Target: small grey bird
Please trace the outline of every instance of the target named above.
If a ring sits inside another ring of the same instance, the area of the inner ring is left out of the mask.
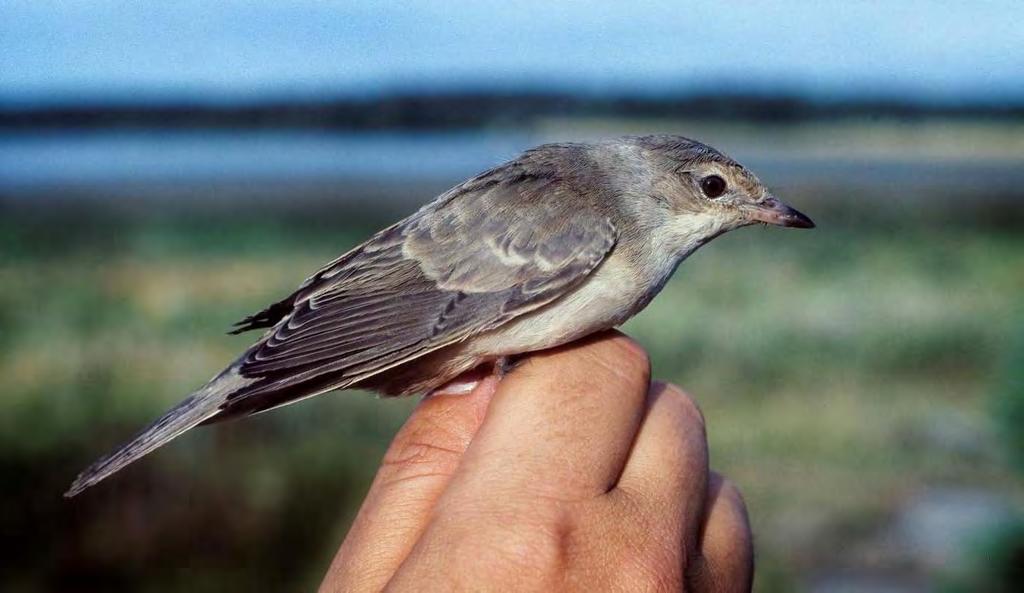
[[[412,215],[377,234],[316,272],[288,297],[238,323],[235,332],[268,328],[264,336],[227,368],[127,443],[80,474],[65,495],[72,497],[195,426],[265,411],[331,390],[349,388],[369,389],[390,397],[428,392],[483,364],[514,355],[556,346],[623,323],[653,300],[682,260],[702,245],[729,230],[756,223],[803,228],[815,226],[808,217],[775,198],[753,174],[732,159],[702,143],[675,135],[626,137],[592,144],[568,143],[542,145],[450,189]]]

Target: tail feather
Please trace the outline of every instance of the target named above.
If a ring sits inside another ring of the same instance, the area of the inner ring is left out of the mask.
[[[204,421],[217,414],[228,397],[255,380],[240,377],[233,368],[229,368],[162,416],[124,445],[96,462],[80,473],[64,496],[70,498],[101,481]]]

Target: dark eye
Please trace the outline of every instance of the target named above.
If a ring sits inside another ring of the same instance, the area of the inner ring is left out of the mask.
[[[711,175],[701,180],[701,189],[706,196],[710,198],[717,198],[724,194],[727,188],[725,180],[721,177],[717,175]]]

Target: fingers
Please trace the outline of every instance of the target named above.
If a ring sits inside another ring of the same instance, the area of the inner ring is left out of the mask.
[[[646,353],[634,342],[619,332],[605,332],[568,346],[532,355],[501,381],[478,435],[466,455],[458,477],[452,484],[452,497],[457,500],[461,491],[466,497],[497,496],[547,497],[570,500],[604,494],[616,483],[643,415],[650,369]]]
[[[321,586],[321,591],[381,591],[414,545],[429,520],[431,510],[457,468],[462,456],[481,424],[498,382],[497,377],[486,377],[469,393],[436,394],[423,400],[406,422],[390,446],[361,509]]]
[[[665,536],[684,543],[686,551],[696,549],[708,488],[708,450],[703,416],[693,399],[675,386],[658,383],[651,386],[648,402],[648,412],[637,435],[631,455],[611,496],[625,499],[624,504],[644,509],[659,530],[671,530]]]
[[[745,507],[737,489],[717,474],[709,472],[707,440],[703,415],[692,398],[677,387],[657,383],[651,386],[648,399],[648,411],[638,432],[631,455],[614,490],[609,493],[609,498],[619,506],[640,515],[636,528],[646,545],[665,550],[668,542],[682,542],[678,558],[664,557],[664,562],[674,562],[683,572],[688,590],[700,593],[746,591],[751,590],[753,574],[752,538]]]
[[[712,473],[710,478],[706,517],[699,545],[700,555],[688,563],[686,574],[688,590],[703,593],[748,593],[752,588],[754,569],[752,536],[744,502],[738,490],[730,483],[717,474]]]
[[[641,348],[620,333],[607,332],[568,346],[532,355],[502,380],[489,376],[467,395],[438,394],[423,401],[397,436],[353,526],[320,590],[422,589],[427,582],[440,590],[452,583],[480,583],[496,579],[522,583],[524,567],[533,567],[533,582],[541,589],[564,581],[570,573],[608,584],[619,581],[634,584],[649,579],[694,591],[749,591],[752,578],[751,536],[743,502],[735,488],[708,470],[708,451],[703,417],[692,399],[676,387],[649,383],[649,364]]]

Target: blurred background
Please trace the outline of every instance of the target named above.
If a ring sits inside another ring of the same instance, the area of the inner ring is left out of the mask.
[[[1024,579],[1024,116],[1024,5],[1018,2],[587,2],[254,2],[57,2],[0,0],[0,526],[4,543],[3,591],[306,591],[315,587],[360,503],[388,441],[416,401],[378,401],[362,393],[330,394],[263,416],[195,431],[78,499],[60,499],[75,474],[222,368],[257,336],[225,336],[228,325],[285,295],[322,264],[460,180],[538,143],[656,132],[679,133],[709,142],[749,166],[782,197],[816,219],[816,231],[749,228],[718,239],[684,264],[660,298],[625,328],[652,353],[655,374],[695,393],[708,419],[713,467],[734,479],[745,495],[757,538],[758,591],[1011,591]]]

